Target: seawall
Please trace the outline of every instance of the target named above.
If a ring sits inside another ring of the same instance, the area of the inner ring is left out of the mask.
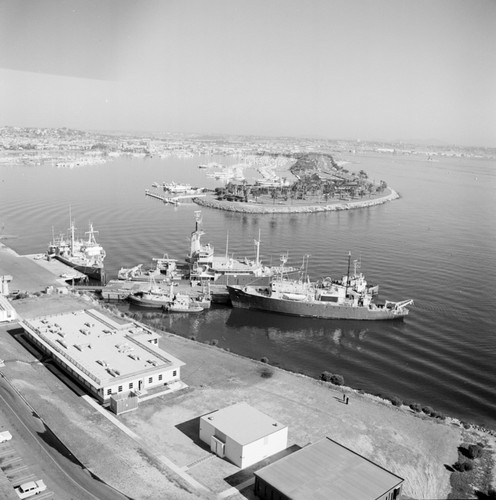
[[[280,213],[312,213],[332,211],[349,210],[369,207],[378,205],[400,198],[400,195],[392,189],[389,189],[390,193],[382,197],[366,200],[342,202],[338,201],[324,204],[302,205],[271,205],[248,203],[233,202],[221,200],[217,200],[211,197],[195,198],[192,200],[198,205],[222,210],[245,213],[269,214]]]

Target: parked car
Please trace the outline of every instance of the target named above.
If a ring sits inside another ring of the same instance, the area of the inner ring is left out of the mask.
[[[1,432],[0,433],[0,443],[2,443],[8,441],[12,439],[12,436],[10,432],[8,431],[3,431]]]
[[[46,490],[46,486],[43,480],[36,481],[32,481],[24,483],[14,489],[18,495],[20,499],[24,499],[29,498],[41,492]]]

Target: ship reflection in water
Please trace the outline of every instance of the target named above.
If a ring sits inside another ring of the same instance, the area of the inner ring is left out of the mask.
[[[259,311],[250,311],[239,309],[232,309],[226,322],[227,327],[234,328],[238,333],[246,334],[245,329],[255,332],[259,337],[264,336],[270,341],[280,344],[302,342],[306,344],[310,342],[317,342],[321,350],[330,350],[335,352],[335,346],[342,346],[347,348],[362,349],[360,343],[366,341],[367,336],[372,332],[371,328],[364,326],[364,321],[337,320],[333,321],[327,320],[303,318],[272,314]]]

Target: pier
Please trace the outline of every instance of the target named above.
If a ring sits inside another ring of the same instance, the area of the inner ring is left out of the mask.
[[[188,194],[180,195],[169,197],[163,195],[156,192],[151,191],[148,189],[145,190],[145,195],[153,198],[161,200],[163,203],[177,205],[179,204],[181,200],[187,199],[191,199],[201,197],[205,197],[207,194]]]

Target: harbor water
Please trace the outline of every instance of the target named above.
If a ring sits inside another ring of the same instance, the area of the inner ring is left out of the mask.
[[[340,278],[347,272],[348,252],[361,261],[361,268],[370,283],[380,284],[380,300],[414,299],[415,304],[403,322],[370,322],[303,319],[218,306],[199,314],[164,314],[156,324],[171,332],[204,342],[216,339],[219,347],[257,359],[268,358],[270,364],[318,378],[324,370],[343,375],[346,385],[372,393],[398,397],[405,402],[417,402],[451,416],[496,429],[496,302],[494,288],[496,281],[496,172],[490,160],[440,157],[438,161],[429,161],[423,156],[367,155],[336,156],[349,162],[349,170],[365,170],[371,179],[387,181],[402,197],[395,201],[366,209],[310,214],[249,215],[203,208],[203,241],[213,243],[216,253],[255,258],[254,240],[261,234],[261,257],[265,264],[279,265],[280,254],[289,253],[288,265],[298,266],[308,254],[308,276]],[[106,249],[106,278],[114,278],[120,268],[151,264],[152,258],[165,255],[183,260],[188,251],[190,234],[194,228],[194,211],[201,209],[192,202],[173,207],[143,194],[155,182],[185,182],[198,186],[214,187],[220,184],[197,167],[203,158],[117,159],[106,164],[64,170],[49,166],[0,166],[0,233],[13,236],[3,242],[21,254],[44,253],[53,235],[68,229],[70,212],[82,234],[90,221],[99,232],[96,239]]]

